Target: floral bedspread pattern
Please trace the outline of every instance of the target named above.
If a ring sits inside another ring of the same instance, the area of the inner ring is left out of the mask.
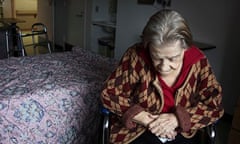
[[[91,144],[97,144],[98,138],[100,117],[99,108],[99,95],[103,82],[112,70],[115,64],[114,60],[109,59],[80,48],[75,48],[70,52],[48,54],[31,57],[9,58],[11,59],[0,60],[0,143],[5,144]]]

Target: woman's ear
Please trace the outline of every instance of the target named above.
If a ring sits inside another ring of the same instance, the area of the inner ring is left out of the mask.
[[[143,45],[145,49],[146,47],[146,50],[149,46],[149,42],[144,41],[144,38],[143,41]]]

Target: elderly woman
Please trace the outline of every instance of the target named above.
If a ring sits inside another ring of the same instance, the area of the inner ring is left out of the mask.
[[[150,18],[143,31],[142,36],[142,42],[135,44],[128,49],[123,56],[118,66],[107,79],[103,88],[101,95],[101,99],[104,106],[112,112],[111,118],[110,143],[115,144],[160,144],[164,143],[171,144],[195,144],[193,137],[196,133],[196,131],[213,123],[223,115],[224,111],[221,105],[222,95],[222,89],[214,74],[210,65],[206,57],[197,47],[192,44],[192,36],[189,28],[183,17],[176,11],[164,9],[156,13]]]

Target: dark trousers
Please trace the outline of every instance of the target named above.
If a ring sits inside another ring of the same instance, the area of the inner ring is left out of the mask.
[[[159,141],[158,137],[151,133],[150,131],[147,131],[145,132],[140,136],[136,139],[129,144],[163,144],[160,140]],[[171,141],[169,141],[165,143],[164,144],[198,144],[201,142],[195,137],[188,139],[184,137],[180,134],[178,134],[175,138],[175,140]]]

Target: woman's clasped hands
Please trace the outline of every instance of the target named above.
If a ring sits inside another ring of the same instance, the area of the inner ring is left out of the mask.
[[[178,133],[174,130],[178,127],[178,121],[176,115],[172,113],[163,113],[158,115],[154,115],[148,112],[144,111],[142,111],[133,118],[133,119],[135,122],[145,126],[146,127],[154,134],[159,137],[164,138],[171,139],[173,140],[177,134]]]
[[[162,113],[164,114],[156,115],[148,115],[152,120],[148,125],[148,129],[154,134],[157,136],[162,138],[175,139],[175,137],[177,134],[178,133],[174,130],[178,127],[178,121],[175,115],[171,113]]]

